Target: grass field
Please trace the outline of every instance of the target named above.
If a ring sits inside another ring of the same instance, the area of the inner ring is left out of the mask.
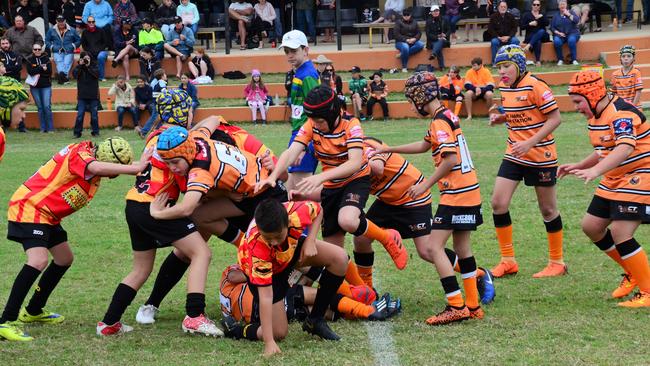
[[[559,182],[558,195],[565,228],[565,252],[570,274],[566,277],[534,280],[530,277],[546,264],[547,248],[544,226],[536,205],[533,190],[522,186],[515,196],[511,210],[514,223],[515,248],[520,266],[519,275],[496,281],[497,295],[495,302],[485,308],[485,320],[435,328],[425,325],[424,320],[444,307],[443,293],[434,268],[418,258],[411,240],[406,243],[412,257],[407,268],[399,273],[381,246],[377,246],[375,277],[380,293],[388,291],[402,299],[404,313],[387,323],[367,325],[357,321],[341,321],[331,326],[343,339],[336,343],[319,341],[302,332],[299,324],[291,324],[289,337],[279,344],[283,353],[269,360],[261,359],[262,343],[186,336],[179,330],[184,311],[184,285],[179,285],[162,304],[159,320],[152,326],[140,326],[134,322],[135,313],[150,291],[153,281],[147,282],[122,320],[136,328],[133,333],[103,340],[95,335],[95,323],[102,318],[116,285],[130,271],[131,249],[124,214],[124,195],[133,182],[133,177],[120,177],[113,180],[105,180],[90,206],[63,221],[76,255],[75,262],[50,299],[48,309],[65,314],[66,322],[56,326],[30,326],[26,328],[37,340],[27,344],[0,342],[0,362],[9,365],[237,365],[260,364],[289,365],[358,365],[381,364],[421,365],[584,364],[648,364],[648,336],[650,327],[648,310],[620,309],[609,295],[618,283],[621,270],[581,233],[580,220],[591,198],[594,186],[569,177]],[[493,228],[489,203],[495,176],[504,148],[506,133],[503,127],[489,128],[485,119],[477,119],[463,126],[479,176],[482,191],[485,223],[473,236],[473,247],[479,266],[491,267],[498,261],[499,253]],[[7,202],[14,190],[44,162],[71,140],[71,131],[60,130],[53,134],[9,132],[7,153],[0,167],[0,212],[6,212]],[[576,161],[590,153],[584,117],[571,113],[565,115],[556,135],[561,163]],[[391,145],[420,140],[429,125],[424,119],[364,123],[365,134],[381,138]],[[210,243],[214,253],[207,287],[208,315],[219,320],[218,279],[224,267],[236,261],[235,248],[214,238]],[[4,306],[14,277],[23,264],[25,257],[19,244],[3,239],[0,248],[0,304]],[[289,129],[287,124],[255,127],[249,124],[243,126],[264,140],[278,155],[286,145]],[[427,175],[433,171],[429,153],[408,158]],[[131,130],[121,132],[139,151],[144,145]],[[648,244],[648,227],[642,227],[637,234],[638,241]],[[163,248],[158,256],[157,267],[170,250]],[[0,232],[6,232],[6,220],[0,220]],[[386,334],[392,335],[392,344],[380,337]],[[113,131],[103,130],[103,137],[114,135]],[[346,248],[351,252],[350,237]]]

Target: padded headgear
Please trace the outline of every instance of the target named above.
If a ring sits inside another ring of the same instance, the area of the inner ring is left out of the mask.
[[[196,155],[196,144],[190,136],[189,132],[185,128],[178,126],[172,126],[159,135],[156,147],[160,157],[165,160],[177,158],[183,158],[190,164],[192,163]]]
[[[518,73],[517,75],[517,79],[526,72],[526,57],[524,52],[522,48],[517,45],[511,45],[513,44],[503,46],[499,49],[495,57],[495,66],[499,66],[501,64],[510,62],[514,64],[517,68]]]
[[[305,114],[310,118],[320,118],[325,119],[331,132],[337,127],[336,123],[340,116],[341,112],[340,101],[333,89],[332,89],[327,86],[322,85],[311,90],[304,99],[303,105]]]
[[[619,56],[621,56],[626,53],[628,53],[632,55],[634,58],[635,54],[635,47],[631,45],[627,44],[623,46],[622,46],[619,51]]]
[[[20,82],[11,77],[1,76],[0,79],[0,121],[10,121],[12,108],[18,103],[29,100],[29,98],[27,93]]]
[[[588,104],[594,115],[597,115],[596,110],[596,106],[601,100],[607,96],[607,92],[605,82],[598,72],[591,70],[585,70],[577,73],[572,76],[568,90],[569,95],[579,95],[585,97],[588,103]]]
[[[133,151],[128,141],[121,137],[110,137],[98,144],[95,152],[95,156],[98,161],[127,165],[131,164],[134,158]]]
[[[187,127],[189,116],[189,112],[192,105],[192,99],[183,89],[177,89],[165,88],[156,99],[156,107],[162,123],[166,123],[183,127]]]
[[[405,83],[405,97],[414,103],[419,113],[423,116],[427,116],[429,114],[424,110],[424,106],[435,99],[439,98],[439,87],[437,79],[434,73],[426,71],[419,72],[409,77]]]

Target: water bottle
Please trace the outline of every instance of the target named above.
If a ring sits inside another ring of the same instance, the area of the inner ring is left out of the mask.
[[[276,93],[274,99],[274,105],[280,105],[280,99],[278,93]]]

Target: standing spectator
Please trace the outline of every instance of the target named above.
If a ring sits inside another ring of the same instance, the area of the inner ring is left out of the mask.
[[[87,27],[81,37],[81,47],[90,54],[93,59],[97,61],[99,77],[101,81],[105,81],[105,65],[110,47],[112,42],[107,39],[106,33],[96,26],[96,22],[93,16],[91,16],[86,19]]]
[[[15,20],[15,16],[21,16],[27,24],[33,20],[38,17],[42,17],[42,7],[39,7],[40,4],[36,5],[30,4],[29,0],[20,0],[14,5],[12,14]]]
[[[316,0],[316,3],[318,7],[318,10],[334,10],[335,8],[335,0]],[[333,34],[334,32],[333,28],[326,28],[324,31],[325,35],[325,39],[322,40],[323,43],[329,43],[334,42],[333,38]]]
[[[494,79],[488,69],[483,66],[482,60],[479,56],[471,60],[471,69],[468,70],[464,78],[466,93],[466,110],[468,115],[467,118],[468,121],[472,119],[473,110],[472,108],[474,100],[485,99],[487,106],[491,106],[493,102],[494,84]]]
[[[97,64],[86,51],[82,51],[79,56],[79,60],[78,64],[73,71],[73,75],[77,81],[77,114],[73,134],[76,139],[82,137],[84,115],[86,111],[90,113],[91,136],[99,136],[98,111],[100,95],[99,92],[99,77]]]
[[[169,28],[173,26],[175,17],[177,16],[176,8],[176,4],[171,0],[163,0],[159,7],[155,10],[155,21],[159,27],[161,32],[164,34],[168,33]]]
[[[191,28],[193,35],[198,31],[198,25],[200,18],[198,10],[195,4],[192,3],[188,0],[181,0],[181,4],[176,8],[176,15],[181,17],[183,23],[186,27]]]
[[[152,81],[154,72],[160,68],[160,61],[155,57],[154,52],[151,48],[145,46],[140,52],[139,65],[140,63],[140,75],[145,76],[147,82],[149,83]]]
[[[140,75],[137,79],[137,83],[134,92],[136,105],[136,109],[138,117],[135,124],[135,132],[139,134],[142,139],[146,136],[142,132],[142,128],[139,126],[140,122],[140,115],[143,111],[148,110],[150,114],[149,119],[145,122],[145,126],[151,126],[157,117],[156,102],[153,96],[151,87],[147,82],[145,75]]]
[[[421,34],[417,21],[413,20],[411,14],[412,12],[411,7],[404,9],[402,18],[395,23],[394,33],[395,41],[395,48],[401,52],[396,56],[401,59],[402,72],[407,72],[407,68],[408,60],[410,56],[419,52],[424,48],[424,44],[421,40],[420,42]]]
[[[11,77],[18,81],[21,81],[21,75],[22,63],[19,55],[12,51],[11,43],[9,39],[3,36],[0,40],[0,61],[4,66],[6,71],[5,76]]]
[[[69,82],[68,75],[73,63],[74,55],[74,50],[80,46],[81,40],[76,30],[69,27],[63,15],[56,16],[56,26],[49,29],[46,35],[45,42],[46,48],[54,59],[57,70],[57,83],[61,84]]]
[[[447,19],[440,15],[440,9],[438,5],[434,5],[430,7],[431,17],[428,17],[426,21],[425,31],[427,39],[427,48],[431,50],[431,54],[429,60],[437,59],[441,70],[445,69],[442,49],[450,46],[449,37],[450,28]]]
[[[163,33],[159,30],[153,27],[153,20],[147,18],[142,21],[143,28],[139,31],[138,35],[138,39],[137,43],[141,50],[145,48],[150,48],[155,54],[157,60],[162,60],[164,56],[164,47],[165,41]]]
[[[122,63],[125,73],[125,78],[127,82],[130,80],[130,59],[138,56],[138,47],[136,34],[129,20],[127,19],[122,21],[121,27],[116,29],[114,33],[113,40],[115,56],[112,62],[112,67],[116,68],[120,61]]]
[[[123,121],[124,113],[126,112],[130,113],[133,119],[134,128],[138,123],[138,113],[136,109],[135,94],[133,89],[130,84],[126,82],[124,77],[120,75],[117,77],[117,81],[112,85],[108,92],[108,96],[116,98],[114,102],[118,116],[118,125],[115,129],[115,131],[121,131],[123,128]]]
[[[521,19],[521,29],[526,29],[526,34],[524,43],[528,44],[522,49],[528,53],[532,50],[535,56],[536,66],[541,66],[541,52],[542,42],[549,39],[546,28],[548,25],[548,20],[545,14],[541,12],[541,0],[533,0],[532,5],[532,11],[524,13]]]
[[[113,8],[113,20],[114,30],[117,31],[126,20],[131,24],[135,24],[138,20],[138,15],[134,5],[130,0],[117,0]]]
[[[405,0],[386,0],[384,7],[384,14],[372,23],[383,23],[381,22],[389,23],[394,22],[401,17],[405,4]],[[384,43],[390,43],[389,34],[389,28],[384,28]]]
[[[254,10],[253,6],[249,3],[242,0],[237,0],[236,2],[232,2],[229,7],[228,11],[230,19],[236,22],[236,27],[232,27],[237,29],[239,34],[240,42],[240,50],[247,50],[246,39],[247,31],[247,27],[250,27]]]
[[[456,43],[457,39],[456,33],[457,29],[457,23],[461,20],[460,9],[462,0],[443,0],[442,4],[445,6],[445,15],[450,25],[450,31],[451,33],[450,40],[452,44]]]
[[[209,56],[205,53],[205,49],[202,47],[197,47],[195,50],[195,55],[188,64],[188,67],[194,79],[202,77],[207,77],[213,80],[215,75],[215,70]]]
[[[315,0],[296,0],[295,4],[297,20],[297,28],[307,35],[309,43],[315,42],[316,32],[315,28],[314,11]]]
[[[386,99],[388,93],[388,89],[386,83],[382,80],[383,74],[380,72],[375,72],[372,76],[372,81],[369,86],[370,88],[370,96],[367,103],[367,119],[372,121],[373,117],[373,108],[376,103],[380,104],[383,114],[384,121],[387,121],[389,117],[389,112],[388,105]]]
[[[366,118],[362,112],[363,105],[367,104],[367,97],[368,89],[367,80],[360,74],[361,70],[359,66],[354,66],[350,71],[352,75],[352,79],[348,83],[350,91],[350,97],[353,107],[355,117],[359,118],[360,120],[364,120]]]
[[[273,5],[269,3],[265,0],[259,0],[259,3],[254,6],[255,16],[252,22],[252,32],[258,35],[259,41],[259,48],[263,48],[263,41],[264,33],[268,34],[273,28],[273,22],[276,18],[276,14]]]
[[[167,51],[176,59],[176,71],[177,69],[176,77],[180,79],[182,71],[183,63],[191,54],[195,41],[193,31],[188,27],[186,27],[180,17],[176,17],[175,22],[175,26],[171,28],[165,37],[167,41],[164,46]]]
[[[264,126],[266,123],[266,103],[268,91],[261,78],[261,74],[259,70],[253,69],[250,83],[245,87],[244,92],[247,103],[252,113],[252,121],[256,124],[260,121]],[[261,116],[261,120],[257,120],[257,111],[259,110]]]
[[[498,5],[497,12],[493,14],[490,18],[488,26],[488,34],[491,39],[491,47],[492,63],[494,63],[494,59],[497,52],[501,46],[509,44],[519,45],[519,40],[515,37],[518,27],[517,21],[513,15],[508,12],[507,13],[508,7],[506,0],[501,0]]]
[[[553,41],[558,61],[556,65],[560,66],[564,64],[563,58],[562,47],[567,42],[570,52],[572,64],[579,65],[577,58],[577,43],[580,38],[580,32],[578,28],[579,17],[573,12],[567,8],[567,0],[560,0],[558,3],[559,12],[554,15],[551,21],[551,30],[553,34]]]
[[[181,74],[181,82],[178,88],[184,90],[192,99],[192,110],[193,112],[191,116],[194,117],[194,112],[200,105],[198,94],[198,89],[190,80],[189,75],[185,74]],[[192,120],[190,120],[189,123],[192,124]]]
[[[33,27],[26,25],[23,16],[16,16],[14,19],[14,26],[7,30],[4,35],[10,42],[13,50],[15,52],[20,56],[20,62],[22,63],[26,59],[32,55],[32,46],[37,43],[44,44],[42,35]]]
[[[114,12],[109,3],[105,0],[92,0],[85,4],[81,20],[89,26],[88,19],[92,16],[95,22],[95,27],[105,33],[106,38],[109,42],[108,50],[112,48],[112,29],[111,25],[114,19]],[[102,67],[101,63],[98,63],[101,77]]]
[[[43,43],[35,43],[32,48],[33,54],[27,58],[26,62],[27,72],[32,80],[37,79],[36,84],[30,84],[30,90],[35,103],[38,109],[38,113],[41,132],[45,133],[54,131],[52,111],[51,108],[51,81],[52,67],[50,59],[47,53],[43,52]]]

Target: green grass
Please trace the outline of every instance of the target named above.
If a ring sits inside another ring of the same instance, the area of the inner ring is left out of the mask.
[[[391,321],[395,350],[402,365],[489,365],[648,364],[647,336],[650,332],[647,310],[618,309],[608,293],[618,284],[620,269],[581,233],[580,221],[591,198],[595,186],[568,177],[558,184],[559,204],[565,226],[565,253],[571,274],[562,278],[534,280],[530,276],[546,264],[547,247],[543,223],[531,188],[521,186],[514,197],[511,209],[514,222],[515,246],[521,272],[516,276],[496,281],[497,295],[495,303],[485,307],[486,319],[435,329],[425,325],[423,320],[444,308],[443,295],[435,268],[419,259],[411,241],[405,242],[412,257],[405,271],[396,271],[389,256],[377,245],[375,277],[381,292],[389,291],[403,300],[404,312]],[[316,341],[302,332],[299,324],[291,324],[289,338],[279,344],[283,353],[269,361],[260,359],[262,343],[185,336],[180,330],[180,322],[184,314],[184,280],[163,302],[158,323],[148,327],[135,324],[134,317],[138,307],[147,297],[153,281],[147,282],[125,314],[124,321],[136,327],[134,332],[121,337],[101,339],[94,335],[96,322],[102,318],[117,284],[130,270],[132,254],[124,214],[124,195],[134,182],[131,176],[105,181],[90,206],[63,221],[77,259],[51,297],[48,309],[63,313],[67,320],[59,326],[26,326],[37,341],[27,344],[0,342],[0,359],[10,365],[240,365],[257,364],[280,365],[368,365],[382,362],[373,358],[368,338],[375,336],[360,322],[340,321],[331,326],[344,338],[338,343]],[[505,128],[489,128],[484,118],[462,125],[480,178],[485,223],[472,237],[474,253],[480,266],[491,267],[498,261],[499,255],[491,218],[489,202],[506,137]],[[13,191],[43,163],[70,140],[71,131],[60,130],[53,134],[9,132],[7,152],[1,164],[0,187],[0,212],[6,212],[7,202]],[[556,134],[561,163],[574,162],[591,152],[584,118],[567,112]],[[420,140],[429,124],[424,119],[364,123],[365,133],[396,144]],[[207,287],[208,315],[219,319],[218,280],[224,267],[237,261],[234,247],[213,238],[210,243],[214,253]],[[4,239],[0,249],[0,304],[5,304],[13,280],[25,257],[19,244]],[[285,147],[289,132],[288,124],[274,124],[264,127],[245,126],[279,154]],[[408,157],[424,174],[431,174],[433,169],[429,153]],[[130,130],[118,134],[130,140],[135,149],[141,149],[144,143]],[[642,227],[637,234],[639,241],[647,245],[648,227]],[[161,249],[158,257],[157,268],[170,249]],[[6,232],[6,220],[0,220],[0,232]],[[102,136],[113,136],[114,131],[104,130]],[[346,247],[351,252],[350,236]]]

